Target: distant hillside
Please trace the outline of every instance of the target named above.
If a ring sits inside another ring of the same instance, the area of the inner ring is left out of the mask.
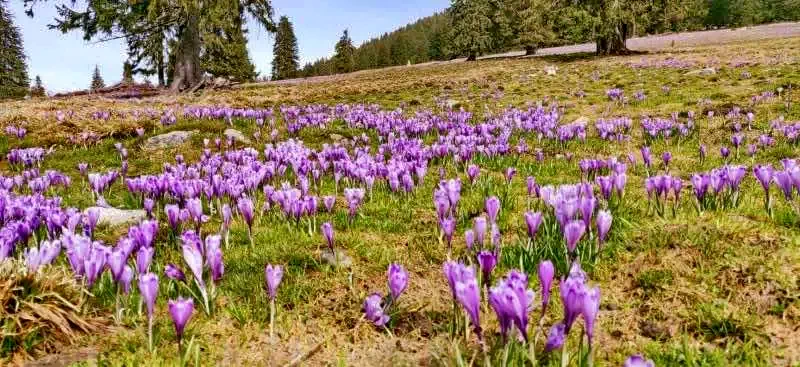
[[[800,0],[654,0],[647,3],[647,9],[639,9],[639,15],[632,20],[629,37],[675,32],[695,31],[727,27],[736,27],[775,22],[800,20]],[[445,10],[365,42],[354,50],[352,71],[371,69],[449,59],[463,56],[451,48],[452,26],[449,12]],[[581,4],[567,3],[571,5],[561,6],[552,28],[556,35],[555,40],[541,44],[538,47],[547,47],[594,42],[594,27],[597,21]],[[323,58],[304,66],[300,74],[305,77],[337,74],[332,58]],[[490,54],[519,48],[517,31],[512,23],[507,30],[513,34],[494,37]],[[512,6],[516,0],[490,0],[500,9],[503,5]],[[494,21],[503,14],[496,13]]]

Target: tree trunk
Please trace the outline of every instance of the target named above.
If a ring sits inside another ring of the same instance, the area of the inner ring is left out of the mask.
[[[175,66],[175,76],[170,88],[173,92],[188,89],[200,82],[203,74],[200,63],[200,54],[201,46],[199,20],[199,15],[196,11],[189,14],[185,23],[182,28],[177,51],[177,58]]]
[[[626,45],[626,40],[628,37],[628,25],[623,23],[617,25],[612,33],[601,36],[596,39],[596,53],[599,55],[616,55],[627,54],[629,51]]]
[[[538,48],[538,47],[534,45],[530,45],[525,47],[526,55],[527,56],[535,55]]]
[[[467,57],[466,61],[475,61],[477,60],[477,56],[476,53],[470,52]]]

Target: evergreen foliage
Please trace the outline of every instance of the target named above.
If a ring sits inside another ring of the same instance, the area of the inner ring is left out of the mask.
[[[275,43],[273,48],[272,71],[271,80],[278,80],[292,78],[296,77],[298,73],[299,63],[299,50],[296,36],[295,36],[292,24],[286,16],[282,16],[279,21],[276,36]]]
[[[30,96],[34,98],[41,97],[46,97],[46,91],[42,81],[39,75],[36,75],[34,85],[31,87],[30,92]]]
[[[0,100],[7,99],[15,99],[24,97],[28,92],[28,88],[29,80],[27,70],[26,58],[23,47],[22,39],[19,30],[13,22],[13,19],[10,13],[6,8],[6,0],[0,0]]]
[[[340,39],[335,46],[335,54],[333,58],[333,65],[336,73],[347,73],[355,70],[355,48],[350,37],[347,29],[345,29]]]
[[[101,75],[100,71],[99,66],[96,65],[93,73],[91,82],[90,87],[91,90],[96,90],[100,89],[105,88],[105,83]]]

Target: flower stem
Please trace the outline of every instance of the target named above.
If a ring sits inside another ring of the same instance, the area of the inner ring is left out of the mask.
[[[270,303],[270,337],[272,338],[274,334],[274,326],[275,306],[275,301],[273,298]]]
[[[149,349],[152,353],[154,349],[153,346],[153,317],[149,315],[148,318],[148,343]]]

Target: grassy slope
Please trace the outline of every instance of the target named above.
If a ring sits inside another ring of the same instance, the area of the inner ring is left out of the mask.
[[[234,223],[231,249],[225,252],[226,272],[216,313],[212,318],[196,313],[187,333],[201,346],[200,363],[229,365],[280,364],[322,342],[320,350],[307,361],[311,364],[337,363],[364,365],[451,363],[455,353],[470,359],[478,349],[473,341],[450,342],[447,327],[450,309],[449,291],[440,271],[447,252],[437,244],[435,214],[430,201],[438,169],[433,166],[425,185],[411,196],[399,197],[380,190],[365,204],[357,221],[348,227],[344,209],[318,216],[317,224],[330,219],[337,229],[337,243],[355,257],[353,272],[331,270],[317,261],[322,236],[284,223],[275,215],[262,218],[255,229],[257,248],[248,249],[245,226]],[[659,365],[786,365],[800,362],[798,293],[800,265],[798,219],[782,199],[777,201],[774,221],[762,212],[762,192],[750,175],[745,181],[742,206],[734,210],[695,213],[685,189],[683,204],[675,217],[660,218],[648,211],[643,185],[644,170],[638,166],[630,175],[625,207],[616,217],[611,240],[590,276],[603,291],[596,359],[600,365],[619,365],[628,354],[643,351]],[[531,148],[544,148],[547,158],[544,164],[535,164],[531,156],[483,160],[480,165],[496,184],[489,192],[502,195],[502,171],[515,164],[519,172],[500,217],[505,246],[515,247],[525,236],[522,214],[526,207],[524,177],[534,175],[541,184],[578,182],[577,159],[637,152],[642,140],[637,117],[643,114],[667,116],[672,112],[713,109],[720,115],[732,104],[748,106],[750,96],[800,81],[798,38],[775,41],[677,50],[673,53],[602,59],[587,57],[488,61],[365,73],[338,82],[246,89],[154,102],[158,105],[182,103],[267,107],[282,103],[377,103],[388,109],[401,105],[434,107],[433,97],[445,95],[476,113],[548,98],[565,106],[565,120],[625,115],[634,118],[634,140],[623,144],[599,141],[592,125],[587,144],[571,143],[567,148],[576,155],[572,163],[555,157],[562,149],[527,138]],[[115,168],[120,163],[112,144],[120,139],[131,152],[131,175],[156,172],[178,152],[191,161],[198,157],[203,138],[220,136],[223,124],[183,120],[168,129],[156,127],[158,122],[115,119],[105,123],[79,118],[99,109],[129,110],[147,105],[76,99],[72,100],[5,104],[0,119],[6,123],[24,121],[31,132],[21,144],[1,138],[0,154],[11,146],[59,145],[43,166],[69,172],[76,183],[64,196],[66,204],[84,207],[91,201],[74,167],[80,161],[90,162],[93,171]],[[147,353],[143,319],[132,315],[114,336],[86,337],[84,344],[99,348],[101,359],[110,363],[163,364],[178,360],[164,295],[178,294],[162,286],[156,327],[159,353]],[[700,134],[683,141],[657,142],[651,145],[655,157],[667,149],[674,155],[672,173],[687,174],[720,166],[719,146],[729,145],[730,130],[721,127],[722,119],[700,119]],[[385,268],[397,260],[411,271],[411,284],[402,301],[402,314],[394,318],[394,338],[361,321],[360,304],[369,292],[385,289]],[[153,154],[142,152],[132,130],[140,124],[149,128],[145,137],[176,129],[202,131],[189,146]],[[268,337],[268,309],[263,289],[263,265],[267,262],[289,265],[279,296],[280,309],[276,339]],[[685,76],[686,70],[663,68],[632,69],[625,63],[664,59],[670,56],[702,65],[717,65],[718,73],[712,76]],[[781,101],[758,105],[754,130],[745,134],[751,143],[778,113],[790,120],[800,118],[797,93],[789,111]],[[628,96],[643,89],[649,97],[643,102],[622,106],[607,101],[605,89],[622,87]],[[334,132],[346,136],[358,133],[335,123],[332,131],[306,130],[300,135],[309,146],[318,147]],[[64,142],[65,137],[89,130],[112,137],[90,147],[76,147]],[[776,162],[784,156],[798,156],[798,148],[781,144],[757,155],[757,162]],[[467,212],[479,212],[485,193],[466,188],[463,201]],[[61,109],[74,109],[80,116],[60,125],[45,113]],[[158,251],[156,270],[168,262],[181,263],[177,250]],[[132,206],[120,184],[107,197],[113,205]],[[460,218],[454,243],[460,249],[469,218]],[[98,289],[97,303],[113,308],[111,290]],[[708,145],[710,158],[701,166],[696,155],[699,141]],[[726,65],[731,54],[752,64],[737,69]],[[559,66],[558,76],[544,76],[543,66],[551,63]],[[101,237],[113,242],[123,230],[105,229]],[[547,317],[548,326],[561,316],[556,306]],[[507,258],[496,274],[503,274],[516,260]],[[499,102],[481,95],[503,89]],[[497,324],[487,312],[483,318],[495,333]],[[238,122],[236,127],[249,134],[255,126]],[[333,184],[327,181],[318,192],[332,194]],[[579,89],[588,94],[583,100],[572,95]],[[464,175],[448,165],[448,176]],[[216,229],[217,221],[206,226],[207,233]],[[741,78],[741,71],[752,73],[752,79]],[[661,91],[663,84],[672,87],[668,95]],[[710,105],[697,105],[701,99],[710,99]],[[751,163],[744,155],[737,162]]]

